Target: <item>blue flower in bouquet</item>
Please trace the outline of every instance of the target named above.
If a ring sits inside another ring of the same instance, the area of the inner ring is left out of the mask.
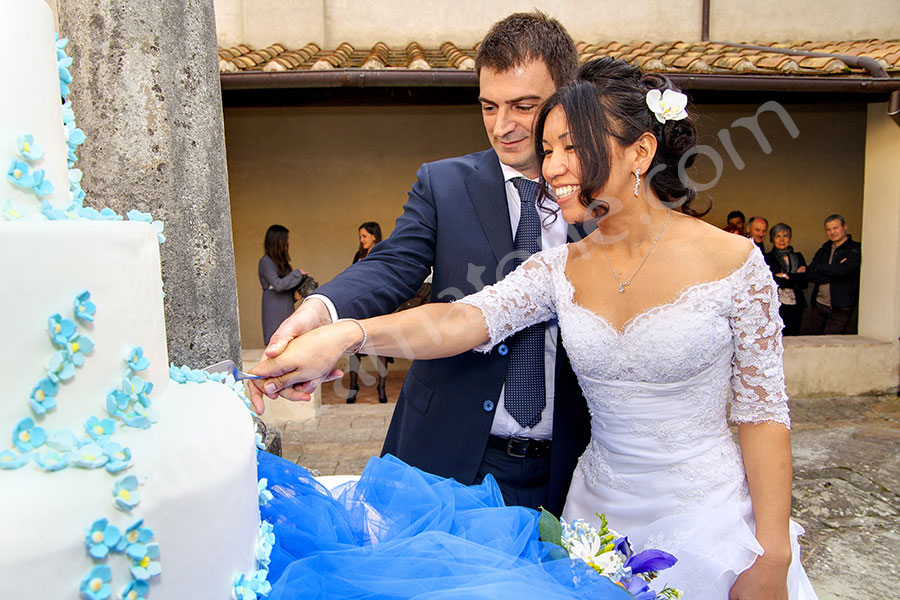
[[[70,354],[65,350],[61,350],[51,355],[46,369],[47,377],[56,382],[61,381],[65,381],[71,378],[75,372],[75,364],[72,362]]]
[[[19,135],[17,139],[17,144],[19,155],[27,161],[32,162],[39,160],[44,156],[44,149],[34,140],[34,136],[30,134]]]
[[[269,501],[273,499],[273,495],[267,488],[267,478],[261,478],[258,482],[259,506],[265,506]]]
[[[110,525],[107,519],[101,518],[93,523],[86,533],[85,543],[90,555],[96,559],[103,559],[108,555],[110,551],[116,551],[116,548],[122,538],[120,531],[114,526]]]
[[[49,434],[46,444],[51,448],[60,452],[68,452],[78,447],[79,443],[77,438],[73,432],[69,430],[56,430]]]
[[[25,212],[21,209],[13,204],[11,200],[7,198],[4,203],[2,214],[5,220],[10,221],[17,221],[23,219],[25,216]]]
[[[77,319],[88,322],[93,322],[96,310],[96,305],[90,300],[91,296],[90,292],[86,290],[77,295],[74,300],[74,314]]]
[[[82,446],[75,451],[70,462],[75,466],[88,469],[98,468],[102,467],[109,461],[109,457],[104,453],[102,448],[96,443],[91,442]]]
[[[82,366],[84,362],[84,358],[86,354],[90,354],[94,348],[94,343],[92,339],[85,335],[81,334],[76,334],[68,343],[67,348],[73,364],[78,367]]]
[[[81,598],[85,600],[107,600],[111,595],[111,589],[109,584],[111,580],[111,569],[105,565],[96,565],[82,581],[80,587]]]
[[[147,581],[133,580],[122,590],[121,595],[122,600],[146,600],[149,589],[149,585]]]
[[[29,172],[29,165],[26,163],[17,159],[13,159],[7,174],[7,179],[12,183],[20,187],[27,188],[31,188],[34,183],[32,175]]]
[[[118,473],[130,467],[131,465],[131,454],[130,449],[114,442],[106,441],[100,445],[104,453],[109,459],[105,466],[106,470],[112,474]]]
[[[662,550],[650,549],[634,554],[632,548],[626,536],[616,541],[616,550],[620,553],[627,557],[626,564],[630,569],[633,574],[654,573],[668,568],[674,565],[677,561],[676,557]]]
[[[47,196],[53,192],[55,188],[49,180],[45,178],[45,172],[43,169],[39,169],[32,172],[31,176],[32,182],[31,188],[39,197]]]
[[[56,395],[58,392],[58,384],[49,378],[44,378],[39,381],[32,390],[29,400],[29,404],[36,415],[43,415],[57,406]]]
[[[27,463],[30,457],[30,454],[22,454],[14,452],[11,450],[5,450],[0,453],[0,469],[11,470],[18,469]]]
[[[114,503],[117,509],[129,512],[140,502],[140,495],[138,491],[139,483],[138,479],[133,475],[128,475],[116,481],[113,487],[113,493]]]
[[[128,547],[129,555],[132,559],[131,573],[134,578],[141,581],[146,581],[161,574],[161,566],[158,560],[160,555],[158,543],[151,543],[146,545],[139,545],[144,551],[142,556],[138,558],[132,554],[132,546]]]
[[[58,314],[54,314],[48,318],[48,332],[54,344],[60,348],[67,348],[70,341],[76,334],[77,329],[74,321],[62,317]]]
[[[41,446],[46,442],[47,436],[43,428],[36,426],[32,418],[28,417],[19,421],[14,428],[12,436],[12,440],[15,447],[21,452],[26,453],[34,450]]]
[[[98,441],[104,441],[110,437],[115,431],[115,422],[112,418],[99,419],[95,416],[90,416],[83,426],[92,439]]]
[[[49,450],[41,453],[35,453],[34,457],[35,461],[42,470],[50,472],[58,471],[64,469],[70,464],[71,458],[71,452],[61,452],[54,450]]]
[[[133,348],[126,359],[126,362],[129,368],[133,371],[142,371],[149,367],[150,364],[149,359],[144,356],[142,347],[138,346]]]

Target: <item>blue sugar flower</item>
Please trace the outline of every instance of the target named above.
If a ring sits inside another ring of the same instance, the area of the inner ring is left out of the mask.
[[[105,466],[108,472],[115,474],[131,466],[131,453],[129,448],[123,447],[117,443],[108,441],[101,444],[101,448],[109,459]]]
[[[144,389],[144,381],[139,375],[125,375],[120,386],[120,390],[125,394],[129,396],[133,401],[137,401],[139,393]]]
[[[103,467],[109,461],[109,457],[104,453],[102,448],[97,443],[89,443],[80,447],[74,454],[71,462],[74,466],[91,469]]]
[[[48,201],[44,200],[42,208],[42,214],[49,220],[54,221],[65,220],[69,219],[68,214],[64,211],[53,206]]]
[[[96,307],[94,303],[90,301],[91,293],[86,290],[77,295],[74,300],[74,316],[82,321],[93,322],[96,310]]]
[[[126,359],[126,362],[129,368],[133,371],[142,371],[149,367],[150,361],[143,354],[142,347],[138,346],[133,348]]]
[[[57,313],[48,318],[48,332],[54,344],[60,348],[67,348],[70,341],[76,334],[76,325],[74,321],[62,317]]]
[[[149,589],[149,585],[146,581],[132,580],[123,590],[121,593],[122,600],[146,600]]]
[[[142,406],[138,404],[134,408],[133,410],[119,415],[126,426],[139,429],[147,429],[151,426],[152,422],[149,414],[145,412]]]
[[[267,569],[271,561],[271,554],[275,541],[274,528],[272,524],[263,520],[260,525],[260,527],[255,550],[255,554],[258,565]]]
[[[94,343],[92,339],[85,335],[81,334],[77,334],[72,337],[67,345],[67,349],[70,355],[70,359],[73,364],[79,367],[83,365],[85,355],[91,353],[94,347]]]
[[[70,184],[70,198],[72,203],[79,207],[79,209],[85,209],[84,205],[84,201],[86,197],[86,194],[80,184]],[[103,220],[103,217],[96,210],[92,209],[88,214],[93,215],[90,217],[83,217],[86,218],[93,218],[93,220]],[[92,216],[96,213],[96,217]]]
[[[153,221],[152,216],[148,213],[144,213],[140,211],[136,210],[131,210],[126,212],[126,216],[129,220],[134,221],[150,223]]]
[[[143,519],[140,519],[127,528],[119,545],[118,551],[126,551],[127,547],[134,545],[139,546],[145,545],[153,539],[154,533],[151,529],[143,527]],[[145,550],[140,550],[128,555],[133,556],[143,557]]]
[[[74,433],[69,430],[57,430],[49,434],[46,444],[51,448],[60,452],[67,452],[80,446]]]
[[[64,350],[60,350],[52,355],[48,362],[46,370],[47,376],[55,382],[68,380],[75,374],[75,367],[68,352]]]
[[[43,445],[46,441],[47,437],[43,428],[35,426],[33,418],[27,417],[18,422],[13,431],[12,440],[15,447],[23,453],[30,452]]]
[[[238,600],[257,600],[260,596],[260,587],[259,580],[252,576],[248,578],[243,573],[239,573],[235,578],[233,582],[232,592],[232,596]]]
[[[91,556],[96,559],[102,559],[106,557],[110,551],[115,551],[117,546],[122,538],[122,535],[116,527],[109,524],[107,519],[101,518],[93,523],[86,531],[86,546]]]
[[[52,183],[47,179],[45,179],[45,171],[42,169],[37,169],[31,174],[32,180],[31,189],[39,196],[46,196],[52,193],[55,189]]]
[[[5,220],[10,221],[17,221],[24,218],[25,214],[23,210],[12,204],[11,200],[7,198],[4,203],[2,214]]]
[[[5,450],[0,453],[0,469],[10,470],[17,469],[21,467],[28,462],[30,455],[28,454],[22,454],[16,453],[11,450]]]
[[[256,593],[260,598],[264,598],[268,596],[272,589],[271,584],[267,581],[268,573],[267,569],[258,569],[251,575],[251,581],[256,585]]]
[[[29,403],[33,411],[38,415],[43,415],[57,406],[56,399],[56,395],[58,392],[58,384],[49,378],[44,378],[38,382],[30,394]]]
[[[75,114],[70,100],[66,100],[62,106],[62,112],[63,120],[64,124],[75,123]]]
[[[265,506],[269,501],[273,499],[273,495],[267,488],[267,478],[261,478],[258,482],[258,486],[259,506]]]
[[[261,450],[265,451],[266,449],[265,444],[263,440],[262,434],[256,431],[255,435],[255,439],[256,447],[260,450]]]
[[[30,134],[26,134],[18,136],[17,141],[18,151],[21,157],[30,163],[41,159],[44,155],[44,149],[34,140],[34,136]]]
[[[108,393],[106,400],[106,411],[112,416],[121,417],[121,414],[129,408],[131,403],[131,398],[120,390],[116,389]]]
[[[27,188],[31,188],[34,183],[33,177],[29,172],[29,165],[26,163],[13,158],[13,160],[7,174],[7,179],[12,183],[20,187]]]
[[[66,468],[71,462],[71,452],[59,452],[55,450],[49,450],[39,454],[35,453],[34,457],[35,461],[42,470],[50,472],[57,471]]]
[[[183,384],[187,382],[187,371],[189,371],[187,366],[176,367],[174,364],[170,364],[169,371],[169,378],[179,384]]]
[[[153,389],[153,383],[149,381],[144,381],[142,387],[137,394],[137,399],[140,404],[145,408],[149,408],[151,404],[150,395]]]
[[[107,207],[100,210],[100,213],[104,220],[115,221],[119,221],[124,220],[122,216],[117,214],[113,209]]]
[[[101,442],[107,440],[115,431],[115,420],[108,418],[101,420],[94,416],[90,416],[83,426],[92,439]]]
[[[80,587],[81,598],[85,600],[105,600],[111,596],[111,589],[109,583],[111,579],[111,569],[105,565],[99,565],[94,567],[90,572],[82,581]]]
[[[210,380],[211,376],[208,372],[201,370],[192,369],[188,371],[187,376],[188,381],[196,383],[203,383]]]
[[[134,578],[141,581],[146,581],[161,574],[161,566],[158,560],[160,554],[158,544],[153,543],[143,546],[145,554],[139,559],[132,556],[132,560],[131,573]]]
[[[132,510],[140,501],[140,495],[138,491],[139,483],[138,479],[133,475],[129,475],[116,481],[113,488],[114,505],[120,510],[128,512]]]

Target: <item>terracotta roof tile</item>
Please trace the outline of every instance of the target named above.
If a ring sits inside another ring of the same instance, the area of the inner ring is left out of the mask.
[[[647,71],[661,71],[669,73],[691,73],[777,75],[812,75],[838,77],[871,77],[864,69],[850,66],[838,58],[790,55],[711,42],[600,41],[578,42],[576,46],[582,62],[603,56],[623,59]],[[356,48],[345,42],[332,49],[323,49],[312,43],[297,49],[290,49],[281,44],[273,44],[263,49],[254,49],[244,44],[219,49],[219,68],[222,73],[266,71],[308,71],[342,69],[391,70],[445,70],[470,71],[474,69],[474,58],[477,48],[461,47],[448,41],[436,49],[424,47],[417,42],[398,48],[379,42],[368,48]],[[813,41],[805,40],[765,42],[753,42],[760,46],[867,57],[872,58],[893,76],[900,76],[900,40],[870,40],[849,41]]]

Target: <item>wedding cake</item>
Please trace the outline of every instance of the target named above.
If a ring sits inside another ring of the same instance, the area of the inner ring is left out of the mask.
[[[69,65],[55,38],[51,11],[42,0],[0,0],[0,55],[7,57],[0,66],[0,159],[5,169],[0,186],[0,312],[3,322],[0,361],[6,369],[0,407],[0,511],[0,596],[46,599],[85,598],[231,599],[236,581],[249,581],[259,566],[260,500],[252,417],[234,388],[207,380],[185,369],[170,369],[167,356],[159,252],[160,231],[139,213],[126,220],[114,213],[84,208],[74,150],[83,135],[75,126],[69,105],[62,106]]]

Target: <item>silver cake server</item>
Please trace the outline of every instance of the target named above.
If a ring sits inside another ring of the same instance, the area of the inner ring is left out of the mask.
[[[225,360],[204,368],[203,370],[209,373],[223,373],[232,375],[235,380],[256,379],[262,379],[266,377],[262,376],[256,376],[245,373],[238,369],[233,360]]]

